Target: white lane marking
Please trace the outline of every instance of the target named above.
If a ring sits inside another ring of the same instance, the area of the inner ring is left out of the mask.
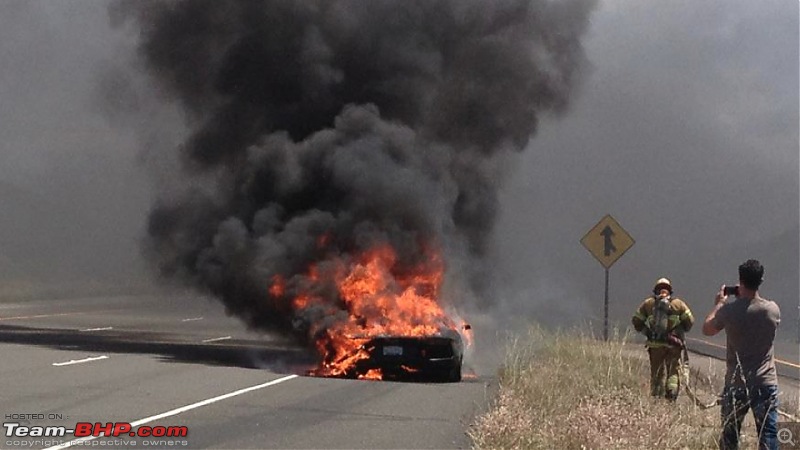
[[[100,328],[90,328],[81,330],[79,330],[83,332],[102,331],[111,330],[114,328],[112,327],[102,327]]]
[[[7,305],[0,305],[0,309],[17,309],[27,307],[31,305],[21,304],[9,304]]]
[[[222,337],[207,339],[200,341],[203,343],[208,343],[226,340],[233,338],[230,336],[224,336],[226,337]]]
[[[181,322],[186,322],[202,320],[204,318],[202,317],[197,317],[193,318],[190,318],[182,319]]]
[[[64,316],[79,315],[88,314],[88,312],[70,312],[68,313],[45,314],[35,315],[22,316],[6,317],[0,317],[0,321],[12,320],[31,319],[35,318],[56,317]]]
[[[86,358],[81,360],[71,360],[66,362],[56,363],[52,363],[53,366],[65,366],[83,363],[89,362],[106,359],[110,357],[105,355],[101,355],[103,356]]]
[[[223,400],[257,390],[275,385],[298,377],[298,375],[290,375],[261,384],[242,389],[226,394],[178,408],[159,414],[141,419],[130,423],[132,428],[148,423],[178,414]],[[70,447],[102,436],[86,436],[65,443],[60,445],[46,448],[42,450],[58,450]]]

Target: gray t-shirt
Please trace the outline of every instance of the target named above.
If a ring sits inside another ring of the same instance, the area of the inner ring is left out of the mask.
[[[776,302],[758,297],[749,300],[736,297],[734,301],[727,302],[717,311],[713,325],[726,331],[727,345],[727,362],[726,385],[741,386],[762,386],[777,385],[777,376],[774,358],[774,339],[780,319],[780,310]]]

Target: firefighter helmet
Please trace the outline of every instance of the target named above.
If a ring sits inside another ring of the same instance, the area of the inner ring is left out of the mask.
[[[654,293],[658,293],[661,289],[667,289],[671,295],[673,291],[671,283],[669,279],[667,278],[661,278],[656,281],[656,282],[653,289]]]

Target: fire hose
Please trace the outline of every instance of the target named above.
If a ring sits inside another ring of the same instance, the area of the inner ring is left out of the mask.
[[[702,410],[708,409],[718,405],[722,402],[719,397],[710,403],[704,403],[698,396],[690,384],[690,371],[688,350],[685,344],[682,345],[682,358],[681,371],[684,379],[686,392],[688,396],[694,403],[698,407]]]

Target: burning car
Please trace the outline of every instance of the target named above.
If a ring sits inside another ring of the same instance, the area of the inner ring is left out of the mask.
[[[374,247],[348,260],[334,259],[324,266],[310,265],[307,276],[287,280],[279,276],[274,277],[269,289],[270,295],[277,300],[288,297],[301,331],[307,334],[320,356],[320,362],[316,369],[309,371],[309,375],[380,380],[419,376],[436,376],[452,381],[460,381],[465,346],[471,345],[470,327],[461,320],[458,314],[440,303],[444,267],[440,254],[427,247],[420,249],[425,256],[412,265],[400,264],[395,250],[387,245]]]
[[[461,381],[464,350],[463,341],[459,333],[453,331],[445,335],[435,336],[385,336],[373,337],[360,346],[360,350],[365,351],[366,357],[357,361],[347,375],[358,378],[401,379],[422,377],[439,379],[452,382]]]

